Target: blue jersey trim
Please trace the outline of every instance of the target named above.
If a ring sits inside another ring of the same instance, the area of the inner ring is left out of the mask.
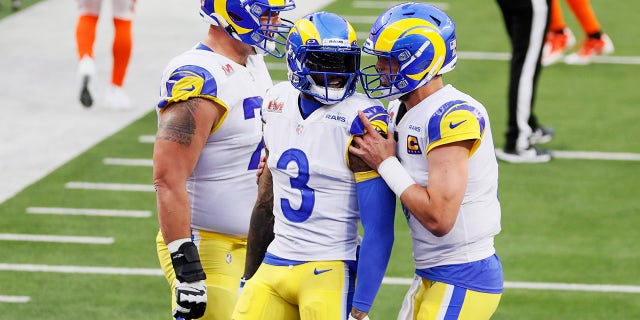
[[[503,292],[504,282],[504,277],[502,265],[498,256],[495,254],[487,258],[477,261],[462,264],[448,265],[416,270],[416,274],[428,280],[441,282],[480,292],[498,294]]]
[[[207,51],[214,52],[212,49],[203,44],[204,43],[199,42],[196,47],[195,49],[198,50],[203,50]]]
[[[277,266],[282,266],[297,265],[304,264],[310,261],[305,261],[285,259],[277,256],[268,252],[267,252],[263,261],[266,264]],[[357,265],[356,261],[350,260],[346,260],[348,261],[344,261],[349,267],[350,270],[356,270]]]

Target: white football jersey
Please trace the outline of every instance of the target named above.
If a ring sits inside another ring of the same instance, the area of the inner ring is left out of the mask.
[[[447,85],[409,110],[402,110],[397,100],[389,104],[390,129],[394,123],[398,141],[396,150],[399,160],[419,186],[427,186],[429,170],[426,155],[432,149],[437,146],[463,140],[477,140],[470,153],[468,172],[468,181],[465,195],[454,226],[448,234],[438,238],[424,227],[404,209],[412,233],[414,259],[417,269],[421,269],[444,265],[472,262],[486,258],[495,253],[493,242],[494,236],[500,232],[501,209],[498,197],[498,168],[488,114],[483,105],[468,95],[461,92],[450,85]]]
[[[352,133],[357,133],[359,122],[357,111],[373,108],[387,115],[380,102],[357,93],[341,102],[320,107],[303,120],[298,103],[300,92],[288,82],[282,82],[273,87],[265,97],[262,110],[265,147],[270,151],[267,163],[273,177],[275,228],[275,238],[267,249],[269,253],[285,259],[303,261],[334,260],[355,260],[358,235],[359,216],[354,175],[348,166],[348,148],[352,140]]]
[[[248,231],[250,217],[257,195],[256,172],[263,147],[260,114],[263,97],[272,83],[262,55],[251,55],[245,67],[201,45],[173,59],[165,70],[161,82],[161,97],[158,106],[158,113],[168,103],[185,100],[194,97],[210,99],[227,108],[226,116],[217,127],[213,128],[195,168],[187,182],[187,187],[191,208],[191,224],[193,228],[245,238]]]

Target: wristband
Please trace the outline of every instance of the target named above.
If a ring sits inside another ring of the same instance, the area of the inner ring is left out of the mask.
[[[416,183],[402,166],[399,161],[395,156],[392,156],[387,158],[379,164],[377,171],[380,175],[385,181],[391,190],[399,197],[409,187]]]
[[[176,252],[172,252],[171,255],[172,264],[174,269],[177,280],[181,282],[194,282],[207,279],[202,266],[197,247],[192,241],[188,241],[181,244]]]

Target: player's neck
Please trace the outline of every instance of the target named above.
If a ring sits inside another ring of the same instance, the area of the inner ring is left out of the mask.
[[[418,88],[415,90],[401,97],[400,99],[405,105],[408,111],[409,110],[422,101],[433,94],[437,91],[444,87],[442,76],[436,76],[426,85]]]
[[[205,45],[213,50],[213,51],[226,57],[241,65],[246,65],[249,55],[255,54],[255,49],[251,46],[229,36],[221,27],[211,26],[207,37],[201,42]]]

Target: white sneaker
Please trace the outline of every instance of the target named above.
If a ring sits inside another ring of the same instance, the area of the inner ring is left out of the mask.
[[[497,149],[495,150],[497,158],[503,161],[511,163],[541,163],[548,162],[552,159],[551,152],[545,149],[541,149],[534,146],[530,146],[526,149],[520,150],[507,150]]]
[[[131,109],[132,105],[130,99],[122,87],[119,87],[115,85],[111,84],[107,90],[105,102],[105,107],[109,109],[118,110],[124,110]]]
[[[92,89],[91,81],[95,76],[95,65],[93,59],[87,56],[85,56],[79,61],[77,73],[80,84],[80,96],[79,98],[82,105],[87,108],[93,106],[93,98],[91,93]]]
[[[537,129],[533,131],[529,139],[530,144],[542,144],[550,142],[553,138],[554,134],[554,130],[552,128],[548,127],[538,127]]]
[[[581,46],[578,51],[569,55],[565,57],[565,63],[575,65],[585,65],[590,63],[598,56],[606,55],[610,54],[614,52],[614,46],[611,40],[607,34],[602,33],[600,39],[589,37],[586,38]]]
[[[553,64],[559,61],[563,58],[566,51],[572,48],[575,44],[576,40],[573,34],[570,29],[564,28],[561,32],[551,31],[547,32],[546,38],[542,53],[541,62],[542,66],[548,66]]]

